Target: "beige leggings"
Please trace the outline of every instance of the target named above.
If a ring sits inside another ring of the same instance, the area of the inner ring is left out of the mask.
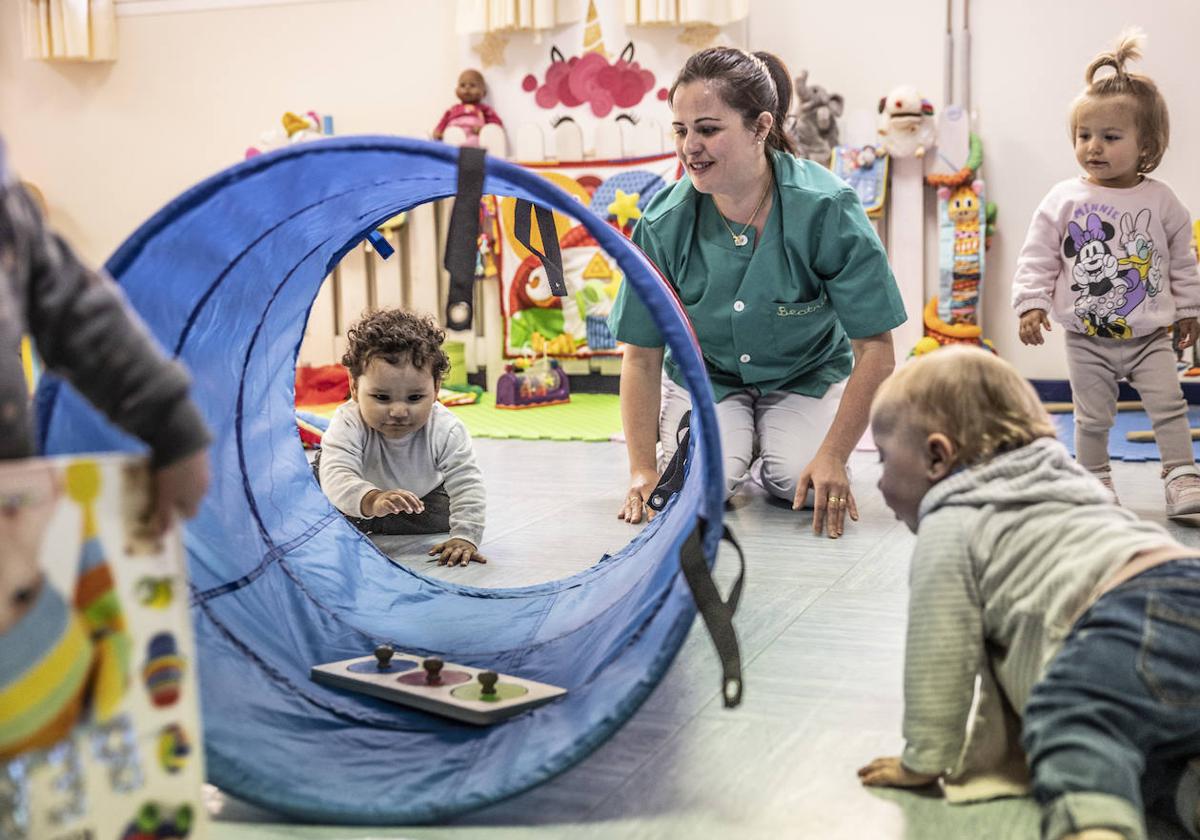
[[[844,389],[844,382],[832,385],[820,399],[787,392],[758,393],[755,389],[738,390],[716,404],[716,411],[721,440],[727,500],[733,495],[749,476],[750,468],[756,457],[761,458],[759,481],[771,495],[792,502],[800,473],[812,460],[831,426]],[[659,432],[663,450],[659,468],[663,470],[677,448],[676,433],[680,419],[691,406],[689,393],[664,375]],[[805,505],[811,507],[813,494],[810,488]]]
[[[1164,328],[1149,336],[1128,340],[1099,338],[1066,331],[1067,359],[1074,406],[1076,459],[1081,465],[1093,473],[1109,470],[1108,437],[1115,420],[1119,379],[1123,377],[1136,389],[1151,420],[1165,473],[1175,467],[1194,464],[1194,459],[1187,414],[1188,407],[1179,382],[1170,336]]]

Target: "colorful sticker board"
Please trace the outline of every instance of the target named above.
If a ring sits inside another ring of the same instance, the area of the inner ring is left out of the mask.
[[[206,815],[201,802],[203,767],[187,581],[180,535],[174,529],[159,539],[147,525],[153,494],[145,460],[119,455],[18,460],[0,464],[0,677],[0,836],[8,840],[66,840],[70,838],[197,838],[206,835]]]
[[[605,323],[623,276],[614,260],[600,248],[585,228],[564,215],[554,214],[568,294],[564,299],[553,296],[539,258],[518,242],[514,234],[515,198],[505,197],[498,200],[501,301],[505,326],[505,357],[530,356],[585,357],[620,353]],[[579,202],[628,236],[651,198],[678,178],[678,161],[674,153],[636,159],[525,165],[575,197]],[[542,250],[540,234],[532,231],[533,247]]]
[[[869,218],[878,219],[882,216],[885,206],[888,179],[889,157],[881,147],[870,146],[858,147],[837,146],[832,152],[831,170],[850,185],[858,195]]]
[[[422,658],[393,650],[389,645],[377,647],[373,655],[313,666],[310,675],[314,681],[331,686],[358,692],[476,725],[491,725],[565,695],[567,689],[496,672],[446,662],[434,657]]]

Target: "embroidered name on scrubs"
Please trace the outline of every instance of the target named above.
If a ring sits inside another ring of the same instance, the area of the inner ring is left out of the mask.
[[[821,300],[795,308],[779,305],[777,309],[777,314],[784,317],[795,316],[803,316],[823,309],[827,304],[827,298],[822,298]]]

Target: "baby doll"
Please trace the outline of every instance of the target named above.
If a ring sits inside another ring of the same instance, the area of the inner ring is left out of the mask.
[[[460,75],[457,83],[456,94],[460,102],[446,110],[433,132],[433,138],[441,141],[447,128],[456,127],[462,130],[466,136],[463,145],[478,147],[480,131],[485,124],[503,125],[502,121],[493,109],[481,101],[487,93],[487,86],[480,72],[473,69],[466,69]]]

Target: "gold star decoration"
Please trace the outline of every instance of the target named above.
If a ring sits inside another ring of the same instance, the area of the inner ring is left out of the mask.
[[[484,34],[479,43],[472,48],[481,58],[483,66],[503,66],[505,62],[504,52],[507,45],[508,36],[500,32],[492,31]]]
[[[627,222],[632,219],[637,219],[641,217],[641,212],[636,206],[641,194],[637,192],[627,194],[621,190],[617,188],[613,202],[608,205],[606,209],[609,214],[617,217],[618,226],[624,228]]]

